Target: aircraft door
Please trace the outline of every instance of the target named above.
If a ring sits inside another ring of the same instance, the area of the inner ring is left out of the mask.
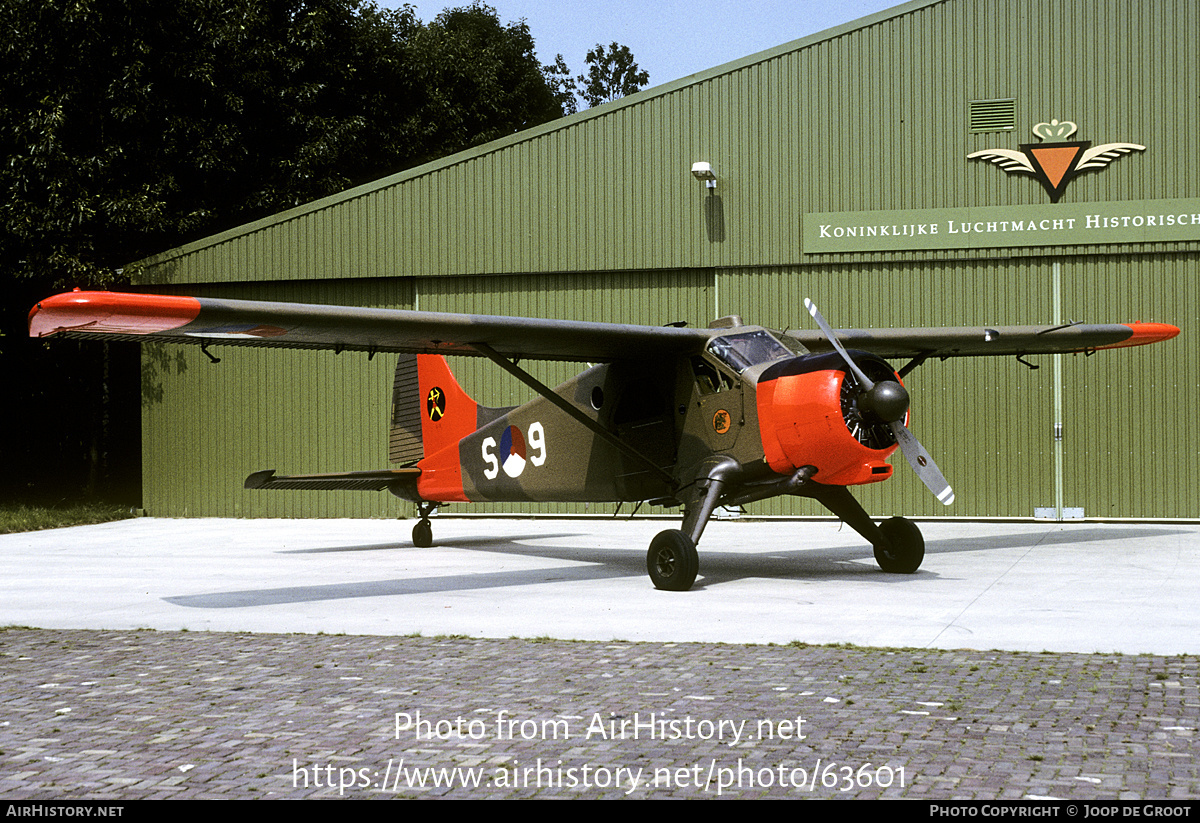
[[[723,366],[701,356],[690,358],[693,381],[692,398],[685,430],[691,435],[700,439],[710,451],[725,452],[734,448],[745,425],[744,410],[744,381]]]

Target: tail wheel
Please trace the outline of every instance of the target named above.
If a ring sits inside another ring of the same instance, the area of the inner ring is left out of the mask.
[[[689,536],[678,530],[668,530],[659,533],[651,542],[647,556],[647,569],[654,586],[660,590],[675,591],[685,591],[691,588],[698,573],[699,562],[696,547]]]
[[[430,548],[433,544],[432,529],[431,522],[427,519],[422,518],[414,527],[412,533],[412,541],[414,546],[418,548]]]
[[[918,527],[912,522],[902,517],[893,517],[879,524],[878,528],[885,539],[886,547],[878,544],[874,546],[874,556],[882,571],[892,573],[912,574],[919,569],[924,557],[924,540]]]

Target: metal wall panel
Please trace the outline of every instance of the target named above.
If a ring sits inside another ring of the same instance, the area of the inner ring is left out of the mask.
[[[274,468],[285,475],[388,468],[388,427],[395,356],[345,353],[269,350],[212,345],[208,350],[222,361],[213,365],[197,347],[147,347],[143,360],[143,506],[155,516],[405,517],[413,507],[384,493],[243,490],[242,482],[253,471]],[[226,285],[186,290],[205,296],[496,314],[521,314],[564,319],[595,319],[656,325],[681,319],[700,326],[712,319],[711,272],[613,273],[587,275],[365,280]],[[533,398],[530,390],[483,358],[456,357],[450,362],[463,387],[481,404],[495,406],[517,405]],[[523,364],[544,383],[556,386],[580,370],[577,364],[528,362]],[[471,511],[594,511],[589,505],[472,505]]]
[[[1065,398],[1068,426],[1064,434],[1068,459],[1065,490],[1069,505],[1083,506],[1088,517],[1200,517],[1200,443],[1197,439],[1197,403],[1200,398],[1200,352],[1195,341],[1200,329],[1200,262],[1195,255],[1158,255],[1138,258],[1118,257],[1068,260],[1063,266],[1065,317],[1106,316],[1137,320],[1166,318],[1184,330],[1174,341],[1145,349],[1106,352],[1089,359],[1075,382],[1067,384]]]
[[[251,516],[398,516],[409,507],[382,494],[243,491],[240,483],[249,472],[270,467],[289,473],[380,468],[386,465],[388,404],[394,358],[215,347],[223,362],[213,365],[196,349],[151,349],[145,354],[145,507],[153,514]],[[529,277],[443,278],[386,282],[392,298],[380,299],[385,285],[366,281],[212,290],[226,296],[356,304],[643,323],[686,321],[701,326],[718,313],[740,313],[747,321],[785,329],[809,324],[801,300],[810,295],[836,325],[862,327],[1047,323],[1053,318],[1051,259],[940,264],[879,264],[849,271],[840,267],[785,267],[708,272],[615,273]],[[1196,398],[1200,395],[1200,356],[1186,337],[1155,347],[1064,358],[1065,506],[1082,506],[1090,517],[1200,517],[1200,461],[1194,435]],[[1036,372],[1009,358],[924,363],[906,380],[914,395],[913,427],[958,490],[954,507],[942,509],[900,461],[892,481],[859,490],[864,503],[875,514],[1029,517],[1037,506],[1053,505],[1053,358],[1041,357]],[[1062,258],[1062,316],[1090,322],[1165,321],[1200,329],[1200,261],[1189,255]],[[531,398],[530,390],[482,359],[456,357],[451,364],[466,390],[487,406],[515,405]],[[492,504],[472,511],[609,512],[613,506]],[[752,513],[821,514],[809,501],[783,500],[753,505]],[[575,373],[572,363],[526,363],[540,380],[554,386]]]
[[[164,254],[143,270],[141,282],[159,289],[271,299],[654,323],[685,319],[697,325],[726,312],[780,328],[805,322],[799,300],[811,295],[839,326],[1047,322],[1052,315],[1051,271],[1061,265],[1063,317],[1102,321],[1159,320],[1183,326],[1184,338],[1152,349],[1066,359],[1065,504],[1104,516],[1199,517],[1195,436],[1200,395],[1197,356],[1188,338],[1199,326],[1200,242],[815,255],[801,247],[804,215],[817,212],[1045,204],[1040,184],[965,158],[972,151],[1033,141],[1031,125],[1052,118],[1075,120],[1084,140],[1141,142],[1149,149],[1072,182],[1066,198],[1076,202],[1200,198],[1200,64],[1194,44],[1200,13],[1195,0],[1131,3],[1124,0],[925,0],[618,101]],[[400,511],[386,495],[240,491],[245,473],[273,466],[290,473],[385,466],[386,422],[392,363],[348,355],[230,350],[218,367],[190,351],[147,354],[145,425],[146,507],[154,514],[384,515]],[[1052,369],[1029,370],[1010,360],[926,364],[913,373],[915,429],[960,491],[954,510],[943,510],[905,470],[862,496],[874,513],[1026,516],[1052,501]],[[502,406],[528,399],[525,389],[480,360],[454,364],[479,401]],[[967,101],[1015,98],[1017,132],[970,134]],[[688,174],[697,159],[713,163],[720,181],[712,194]],[[799,500],[756,505],[757,512],[818,512]],[[536,372],[548,384],[566,378],[570,367],[544,363]]]
[[[911,428],[933,455],[956,490],[957,500],[949,510],[937,503],[899,457],[892,460],[897,469],[891,481],[856,489],[856,494],[873,514],[982,516],[987,515],[1032,516],[1037,488],[1053,488],[1046,457],[1051,411],[1048,369],[1032,371],[1010,360],[989,360],[926,362],[905,379],[913,395]],[[801,300],[810,296],[835,326],[858,327],[1046,323],[1050,316],[1048,280],[1034,268],[1018,263],[998,266],[967,262],[954,266],[875,265],[851,271],[830,267],[722,273],[721,298],[729,309],[780,327],[811,326]],[[822,508],[805,500],[778,500],[754,506],[752,511],[773,514],[826,514]]]
[[[799,236],[804,213],[1042,203],[1045,195],[1033,178],[1008,176],[986,163],[965,160],[971,151],[1032,141],[1031,125],[1052,118],[1074,120],[1087,140],[1141,142],[1149,151],[1071,183],[1072,202],[1192,197],[1200,190],[1200,129],[1200,73],[1193,41],[1200,24],[1200,5],[1187,1],[1131,4],[1123,0],[948,0],[910,5],[908,13],[884,14],[610,104],[168,253],[148,279],[174,283],[311,278],[418,276],[826,263],[848,258],[804,256]],[[970,134],[968,100],[1015,97],[1018,132]],[[694,160],[713,162],[720,180],[713,199],[688,173]],[[1057,253],[1142,252],[1134,247],[1055,249]],[[1151,250],[1200,250],[1195,241]],[[947,255],[909,252],[901,259],[936,259]],[[963,253],[985,259],[996,251]]]
[[[1196,255],[1090,256],[929,264],[879,264],[850,270],[840,267],[727,270],[717,278],[722,311],[741,313],[747,321],[782,327],[810,325],[801,300],[810,296],[837,327],[1040,324],[1053,322],[1053,265],[1060,264],[1062,285],[1061,317],[1086,322],[1172,322],[1186,330],[1178,339],[1151,347],[1063,357],[1062,379],[1064,398],[1064,506],[1084,508],[1087,517],[1200,518],[1200,448],[1194,435],[1200,391],[1200,355],[1191,339],[1200,323],[1200,261]],[[1010,358],[926,362],[905,379],[913,395],[912,427],[956,489],[957,499],[949,509],[937,503],[897,456],[893,480],[859,490],[865,506],[875,514],[1032,517],[1036,507],[1054,506],[1053,357],[1028,358],[1041,367],[1034,371]],[[820,514],[823,510],[807,501],[777,500],[751,507],[755,512]]]
[[[351,353],[270,350],[213,345],[208,350],[222,361],[212,364],[197,347],[146,346],[143,353],[143,507],[154,516],[394,517],[401,507],[387,496],[345,492],[246,491],[241,486],[247,474],[272,467],[284,474],[386,468],[390,394],[395,358]],[[390,279],[379,283],[365,280],[211,286],[186,290],[206,296],[400,308],[413,307],[412,280]]]

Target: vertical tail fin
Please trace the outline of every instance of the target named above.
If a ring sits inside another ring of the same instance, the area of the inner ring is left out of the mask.
[[[457,442],[477,429],[480,424],[480,407],[458,384],[444,357],[437,355],[401,355],[396,369],[393,390],[389,458],[392,463],[414,463]]]

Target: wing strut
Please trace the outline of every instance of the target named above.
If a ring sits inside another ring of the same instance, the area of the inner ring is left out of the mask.
[[[643,465],[674,489],[676,485],[671,475],[655,463],[596,422],[527,372],[486,344],[482,343],[471,343],[471,347],[531,388],[543,397],[625,455]]]
[[[906,377],[909,373],[921,365],[932,356],[935,352],[929,351],[920,354],[914,357],[897,372],[898,376],[902,378]]]

